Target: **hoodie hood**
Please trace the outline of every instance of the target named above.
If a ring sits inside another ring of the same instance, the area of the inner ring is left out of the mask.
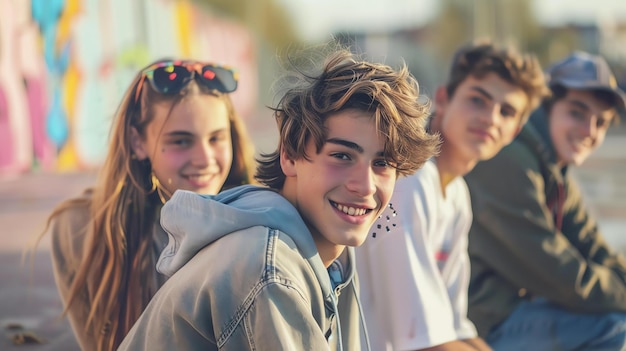
[[[537,153],[547,162],[551,164],[556,163],[556,152],[550,137],[549,124],[548,118],[549,118],[547,111],[542,106],[533,112],[530,117],[528,122],[525,126],[521,138],[526,140],[528,145],[532,145]]]
[[[324,291],[330,291],[330,283],[328,275],[319,255],[311,234],[295,207],[281,195],[271,189],[252,185],[244,185],[213,195],[202,195],[189,191],[177,190],[170,200],[166,202],[161,211],[161,225],[168,234],[169,240],[157,263],[157,270],[163,274],[171,276],[190,260],[199,250],[224,236],[237,231],[256,226],[262,226],[279,230],[293,239],[305,259],[309,261]]]

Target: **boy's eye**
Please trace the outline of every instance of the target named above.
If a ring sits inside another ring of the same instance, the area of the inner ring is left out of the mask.
[[[475,105],[481,107],[485,105],[485,102],[483,98],[477,96],[473,96],[471,97],[470,98],[470,102]]]
[[[587,117],[585,115],[582,111],[578,110],[570,110],[570,115],[574,118],[578,120],[583,120]]]
[[[387,160],[381,159],[382,160],[377,160],[374,162],[374,166],[379,167],[391,167],[391,165]]]
[[[596,124],[597,127],[599,128],[603,128],[609,125],[609,120],[604,118],[598,118]]]
[[[506,106],[501,108],[501,112],[500,112],[503,117],[507,117],[508,118],[512,117],[516,117],[516,111],[512,108]]]
[[[338,152],[336,153],[332,153],[331,156],[338,159],[345,160],[350,160],[350,156],[349,155],[345,153]]]

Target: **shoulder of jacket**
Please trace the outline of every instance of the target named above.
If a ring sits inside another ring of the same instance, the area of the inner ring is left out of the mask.
[[[230,296],[228,300],[235,305],[230,307],[235,308],[254,295],[265,286],[276,282],[295,288],[299,291],[308,287],[313,272],[306,265],[306,260],[295,247],[292,241],[281,232],[264,226],[259,225],[236,231],[222,237],[210,244],[202,248],[167,281],[169,288],[175,295],[180,294],[184,291],[197,293],[204,290],[210,295],[220,298],[226,294]]]
[[[544,157],[541,151],[541,147],[537,145],[542,141],[529,141],[532,139],[525,139],[519,137],[505,147],[495,156],[489,160],[481,162],[477,165],[477,169],[484,165],[490,165],[497,168],[502,171],[510,171],[517,173],[520,169],[529,170],[540,170],[542,163],[545,163]]]
[[[88,225],[91,219],[91,203],[92,199],[90,193],[86,193],[80,196],[63,202],[56,208],[60,211],[55,216],[51,218],[51,229],[53,237],[58,237],[58,239],[65,237],[70,238],[84,232]]]
[[[257,225],[229,233],[200,249],[199,254],[203,251],[208,251],[201,260],[207,263],[213,261],[213,266],[223,266],[224,269],[235,268],[241,269],[247,271],[260,272],[261,267],[275,266],[292,267],[295,265],[306,263],[306,260],[297,246],[294,240],[287,234],[277,229],[273,229],[263,225]],[[227,257],[223,256],[218,263],[212,255],[230,252],[234,254]]]
[[[253,254],[258,257],[250,261],[251,265],[261,264],[265,267],[263,273],[261,280],[265,282],[273,281],[294,287],[302,291],[317,287],[310,286],[310,281],[317,281],[316,277],[309,260],[304,256],[303,252],[294,239],[288,234],[282,231],[262,226],[250,228],[250,229],[265,230],[264,236],[266,241],[264,247],[258,247]],[[249,233],[242,233],[243,245],[248,245],[249,241]]]

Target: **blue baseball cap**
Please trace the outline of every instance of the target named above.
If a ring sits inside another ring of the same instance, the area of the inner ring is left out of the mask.
[[[618,86],[617,81],[608,64],[603,57],[580,51],[575,51],[569,56],[555,63],[548,68],[547,72],[550,86],[560,85],[566,88],[589,90],[597,90],[606,91],[615,95],[620,109],[624,109],[626,105],[626,93]]]

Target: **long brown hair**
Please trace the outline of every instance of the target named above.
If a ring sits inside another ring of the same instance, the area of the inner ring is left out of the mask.
[[[146,84],[141,88],[139,82],[144,78],[140,71],[126,92],[114,118],[107,155],[100,170],[95,187],[86,191],[88,196],[67,200],[58,205],[49,216],[43,236],[58,215],[69,209],[79,206],[88,206],[91,218],[84,233],[86,237],[82,260],[74,277],[68,299],[65,303],[65,313],[80,295],[85,294],[92,305],[84,328],[97,339],[97,350],[115,350],[139,316],[154,293],[151,282],[154,277],[155,269],[146,258],[150,253],[152,235],[158,211],[162,204],[151,180],[151,166],[149,160],[139,160],[133,157],[131,145],[131,131],[134,127],[143,138],[146,127],[154,120],[152,108],[156,103],[167,102],[172,104],[170,110],[189,92],[192,82],[178,94],[170,95],[159,94]],[[233,154],[232,166],[222,189],[252,182],[253,147],[242,121],[235,111],[229,95],[197,86],[202,93],[213,94],[225,102],[229,116]],[[135,101],[137,92],[141,98]]]

